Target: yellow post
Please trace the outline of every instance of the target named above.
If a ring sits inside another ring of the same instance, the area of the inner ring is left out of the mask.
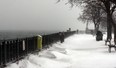
[[[40,51],[42,48],[42,36],[38,35],[37,38],[37,46]]]

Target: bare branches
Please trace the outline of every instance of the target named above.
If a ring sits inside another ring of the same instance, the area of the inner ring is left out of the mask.
[[[111,16],[115,10],[116,6],[115,4],[111,9]]]
[[[74,5],[78,6],[76,5],[81,5],[84,7],[83,14],[78,18],[84,21],[88,20],[89,21],[93,21],[93,23],[103,22],[102,19],[103,18],[109,17],[106,15],[107,14],[110,12],[111,16],[112,15],[116,8],[116,0],[68,0],[68,3],[71,4],[71,7],[76,6]],[[85,5],[82,5],[83,3]],[[57,0],[59,1],[61,0]],[[106,14],[104,14],[105,12]]]

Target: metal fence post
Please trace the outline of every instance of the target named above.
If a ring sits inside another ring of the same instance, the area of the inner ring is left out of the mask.
[[[0,67],[2,64],[2,43],[0,43]]]
[[[2,46],[3,50],[2,55],[3,53],[2,57],[3,65],[7,64],[6,63],[6,48],[5,39],[2,43],[3,47]]]

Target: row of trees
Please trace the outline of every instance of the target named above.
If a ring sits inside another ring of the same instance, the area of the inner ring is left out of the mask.
[[[114,41],[116,44],[116,23],[115,19],[116,19],[115,13],[116,5],[116,0],[68,0],[68,3],[72,5],[72,6],[76,5],[80,5],[84,7],[83,14],[78,18],[81,19],[83,21],[89,22],[93,22],[94,23],[95,31],[99,30],[99,27],[100,25],[105,26],[106,23],[107,31],[107,40],[110,39],[112,39],[112,34],[111,36],[112,32],[112,28],[113,29],[114,35]]]

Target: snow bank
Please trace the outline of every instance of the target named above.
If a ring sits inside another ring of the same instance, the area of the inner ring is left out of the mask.
[[[19,60],[19,64],[14,63],[10,65],[7,67],[5,68],[116,68],[116,52],[114,52],[113,48],[112,50],[113,52],[112,53],[108,53],[108,47],[103,44],[106,42],[102,41],[98,41],[100,42],[95,41],[95,37],[91,36],[93,35],[79,34],[81,35],[74,35],[66,39],[65,38],[65,42],[61,44],[61,43],[57,42],[59,43],[53,44],[53,46],[46,50],[41,51],[40,53],[35,55],[31,55],[20,61]]]

